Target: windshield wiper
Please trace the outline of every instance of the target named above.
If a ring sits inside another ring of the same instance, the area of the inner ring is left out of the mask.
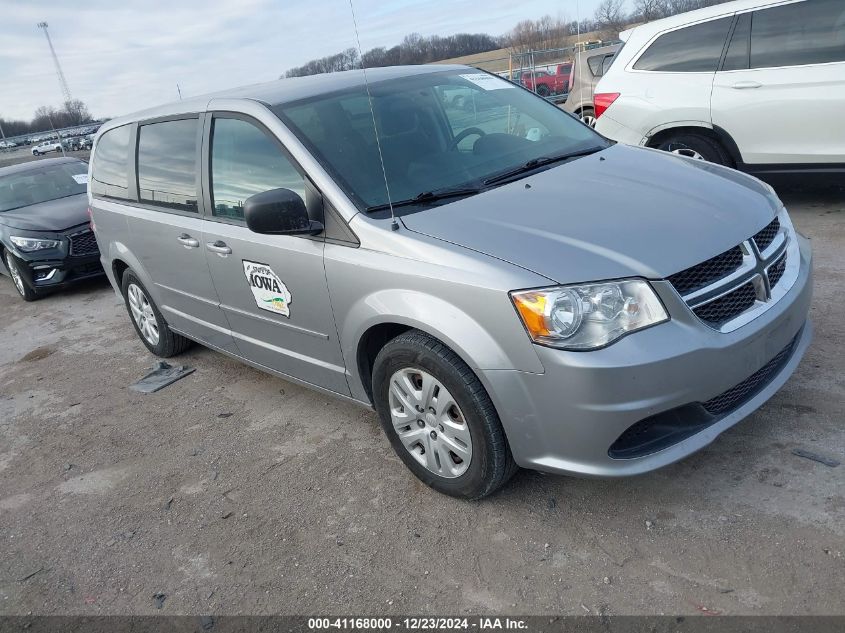
[[[515,177],[531,171],[540,167],[591,154],[600,151],[605,148],[599,147],[592,147],[586,149],[553,156],[545,156],[532,159],[519,166],[496,175],[484,180],[484,185],[489,185],[501,183]]]
[[[480,188],[456,188],[452,189],[445,189],[422,192],[413,198],[392,202],[393,208],[429,203],[451,198],[471,196],[479,193],[484,190]],[[372,212],[390,209],[391,205],[387,203],[371,206],[366,208],[366,212]]]

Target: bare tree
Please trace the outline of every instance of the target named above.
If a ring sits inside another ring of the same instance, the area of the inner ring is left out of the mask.
[[[603,0],[598,6],[595,13],[595,20],[601,30],[606,34],[615,37],[627,22],[627,17],[623,11],[624,0]]]
[[[78,99],[73,99],[65,102],[66,125],[70,126],[82,124],[91,121],[91,115],[85,103]]]
[[[661,18],[670,15],[669,10],[668,0],[634,0],[634,15],[639,19],[646,22]]]
[[[557,48],[566,46],[568,37],[571,33],[570,23],[562,18],[553,18],[548,14],[536,20],[524,20],[519,22],[504,38],[509,48],[514,52],[524,52],[548,48]]]
[[[337,54],[310,61],[302,66],[288,70],[285,74],[287,78],[361,68],[362,63],[366,68],[402,64],[406,65],[428,63],[445,59],[494,50],[501,46],[498,39],[485,34],[460,34],[444,37],[437,36],[425,37],[416,32],[405,36],[400,44],[388,49],[380,47],[369,50],[359,57],[357,49],[351,48]]]

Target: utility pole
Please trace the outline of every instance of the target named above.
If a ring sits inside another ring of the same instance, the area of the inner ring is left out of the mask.
[[[48,31],[48,24],[45,22],[40,22],[36,25],[43,30],[46,37],[55,67],[56,71],[64,97],[65,103],[71,101],[71,94],[66,80],[62,70]]]
[[[48,120],[50,123],[51,128],[56,135],[59,143],[61,152],[63,157],[66,157],[65,149],[60,132],[56,130],[51,117],[48,113]]]

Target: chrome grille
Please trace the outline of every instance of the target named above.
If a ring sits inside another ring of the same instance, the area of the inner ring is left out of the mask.
[[[776,286],[785,272],[787,255],[785,254],[774,264],[770,267],[768,271],[769,283],[771,287]]]
[[[740,245],[733,248],[702,263],[686,269],[669,277],[670,283],[683,295],[704,287],[730,274],[739,268],[743,260],[743,255]]]
[[[702,320],[712,326],[718,328],[753,306],[757,298],[757,293],[753,282],[748,282],[738,288],[718,298],[699,307],[694,308],[693,312]]]
[[[778,285],[795,283],[799,252],[791,228],[784,229],[780,219],[776,218],[765,227],[739,245],[701,263],[669,276],[668,280],[699,319],[712,328],[724,332],[732,331],[754,317],[756,313],[767,309],[772,301],[773,291],[778,299],[787,290]],[[781,283],[788,270],[790,278]]]
[[[70,255],[75,256],[80,256],[95,255],[99,253],[98,247],[94,233],[90,229],[82,231],[69,236],[70,240]]]
[[[753,239],[758,248],[762,253],[773,241],[780,229],[780,223],[778,218],[775,218],[772,222],[756,234],[754,235]]]

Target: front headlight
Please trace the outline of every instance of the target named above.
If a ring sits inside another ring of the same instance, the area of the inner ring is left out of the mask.
[[[628,333],[666,321],[669,317],[658,297],[646,281],[635,279],[601,283],[512,292],[511,296],[518,313],[530,336],[535,342],[560,349],[585,351],[606,346]]]
[[[52,240],[15,236],[10,236],[10,241],[19,249],[24,252],[31,252],[41,250],[58,248],[60,246],[60,242],[56,240]]]

